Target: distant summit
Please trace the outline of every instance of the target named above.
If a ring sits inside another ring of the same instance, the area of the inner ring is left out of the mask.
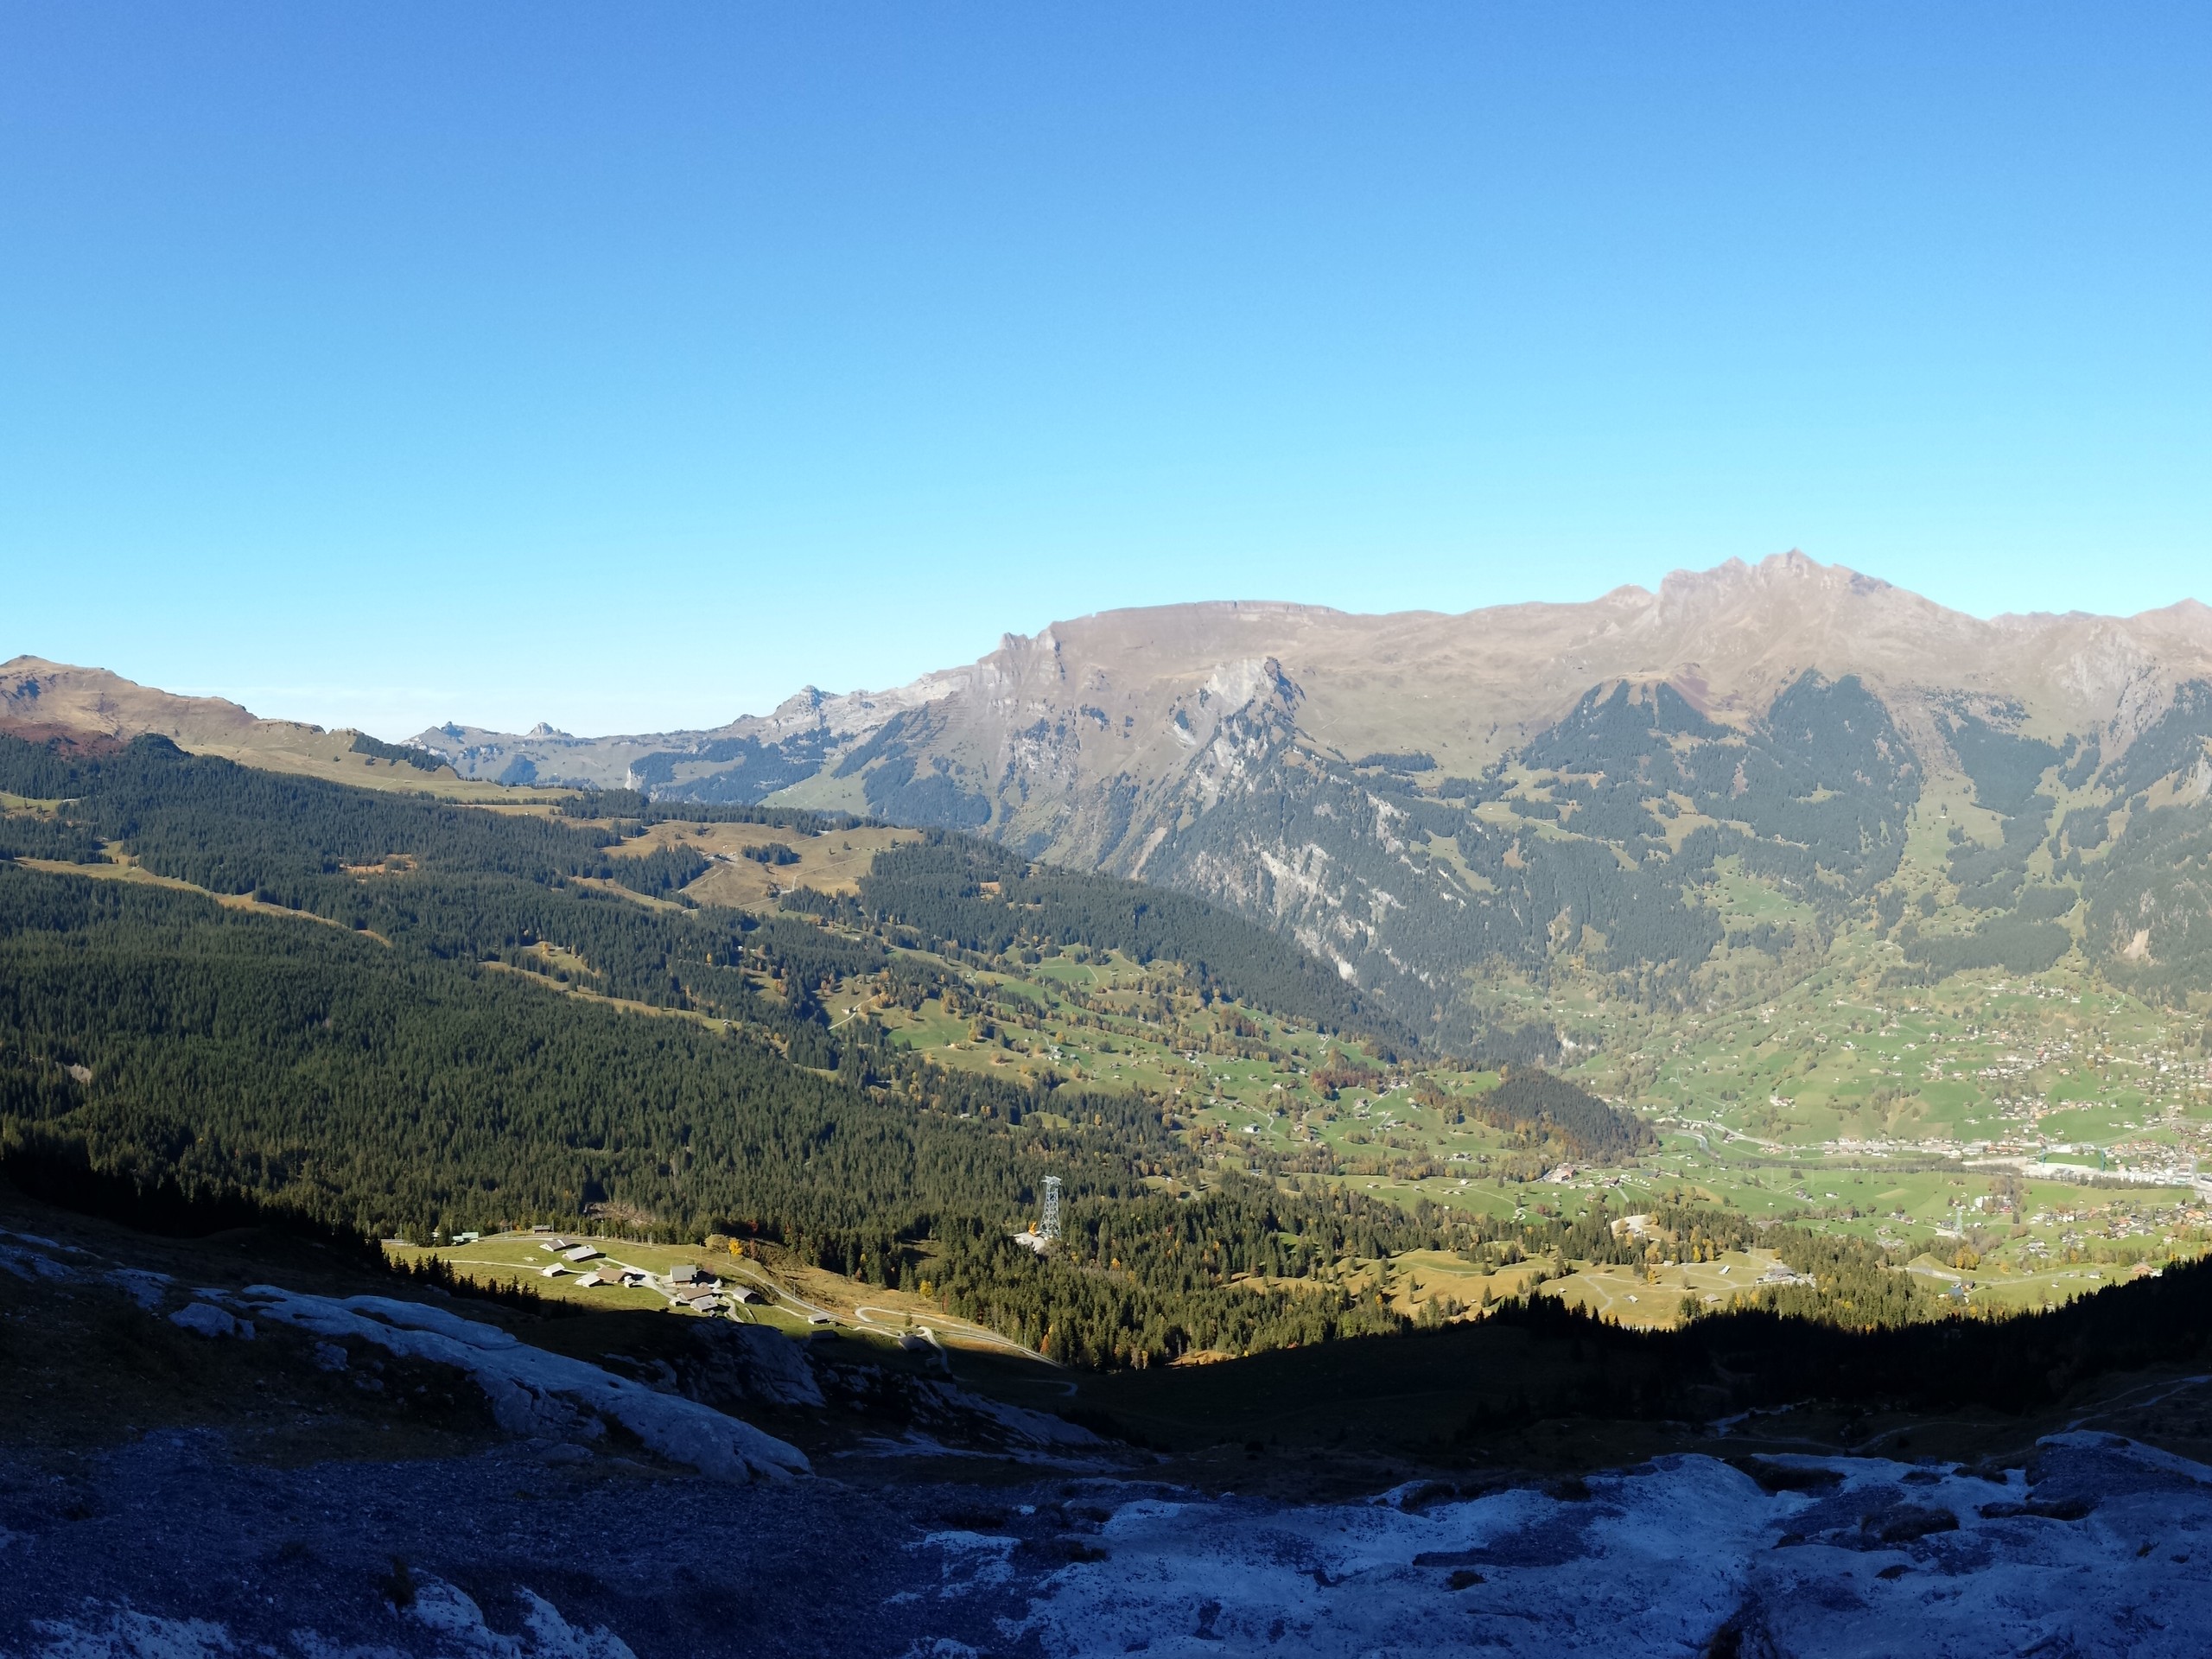
[[[149,733],[166,736],[183,746],[241,741],[270,726],[306,734],[321,728],[261,721],[240,705],[218,698],[181,696],[140,685],[104,669],[75,667],[25,655],[0,664],[0,730],[27,736],[103,737],[125,740]]]
[[[37,741],[59,741],[79,747],[121,744],[142,736],[160,736],[194,753],[214,754],[264,768],[329,776],[367,785],[420,788],[426,783],[423,759],[397,760],[398,747],[378,743],[350,730],[330,732],[317,725],[262,718],[226,699],[181,696],[139,684],[106,670],[61,664],[26,654],[0,664],[0,733]]]

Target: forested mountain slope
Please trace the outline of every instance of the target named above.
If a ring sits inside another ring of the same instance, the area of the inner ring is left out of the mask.
[[[95,757],[0,736],[0,1152],[18,1172],[82,1166],[199,1193],[242,1192],[375,1234],[583,1216],[680,1236],[759,1232],[846,1273],[911,1284],[918,1270],[1027,1340],[1122,1360],[1393,1327],[1395,1317],[1334,1288],[1260,1294],[1226,1282],[1256,1266],[1296,1276],[1340,1260],[1471,1237],[1469,1223],[1222,1173],[1211,1179],[1160,1103],[1139,1092],[933,1065],[872,1019],[830,1019],[821,999],[842,986],[918,1007],[961,982],[941,953],[1015,955],[1061,937],[1146,962],[1234,1021],[1271,1006],[1348,1029],[1362,1017],[1351,988],[1262,930],[1192,900],[1094,876],[1053,877],[989,848],[938,842],[893,851],[860,902],[796,893],[799,911],[760,914],[690,904],[682,893],[707,861],[639,833],[659,810],[632,797],[632,819],[486,810],[250,770],[147,738]],[[1051,1173],[1065,1182],[1071,1229],[1109,1228],[1122,1270],[1103,1281],[1008,1243]],[[849,820],[746,807],[718,810],[797,839],[830,834]]]

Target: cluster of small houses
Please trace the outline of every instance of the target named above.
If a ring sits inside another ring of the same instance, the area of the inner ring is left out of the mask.
[[[759,1299],[752,1287],[724,1282],[709,1270],[694,1263],[677,1264],[664,1276],[610,1261],[593,1245],[552,1236],[539,1242],[539,1246],[558,1258],[540,1269],[540,1277],[551,1279],[574,1274],[581,1288],[603,1286],[649,1288],[661,1292],[673,1305],[700,1313],[721,1313],[738,1303],[750,1303]]]
[[[1638,1214],[1618,1218],[1611,1223],[1611,1230],[1616,1238],[1624,1237],[1663,1245],[1672,1245],[1673,1236],[1657,1225],[1654,1215]],[[1753,1289],[1801,1284],[1812,1287],[1818,1282],[1813,1274],[1798,1273],[1779,1259],[1770,1262],[1758,1276],[1736,1281]],[[1718,1273],[1724,1277],[1732,1274],[1732,1264],[1719,1264]],[[1676,1259],[1670,1254],[1663,1264],[1670,1267],[1677,1265]],[[1708,1296],[1707,1301],[1718,1300]]]

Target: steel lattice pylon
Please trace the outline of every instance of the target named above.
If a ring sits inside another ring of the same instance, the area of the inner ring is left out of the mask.
[[[1060,1235],[1059,1209],[1061,1180],[1058,1176],[1044,1177],[1044,1192],[1043,1211],[1039,1236],[1048,1240],[1057,1239]]]

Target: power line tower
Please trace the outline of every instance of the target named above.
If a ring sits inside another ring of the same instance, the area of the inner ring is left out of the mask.
[[[1059,1212],[1061,1179],[1056,1176],[1046,1176],[1044,1179],[1044,1195],[1043,1211],[1039,1235],[1045,1240],[1057,1240],[1060,1236]]]

